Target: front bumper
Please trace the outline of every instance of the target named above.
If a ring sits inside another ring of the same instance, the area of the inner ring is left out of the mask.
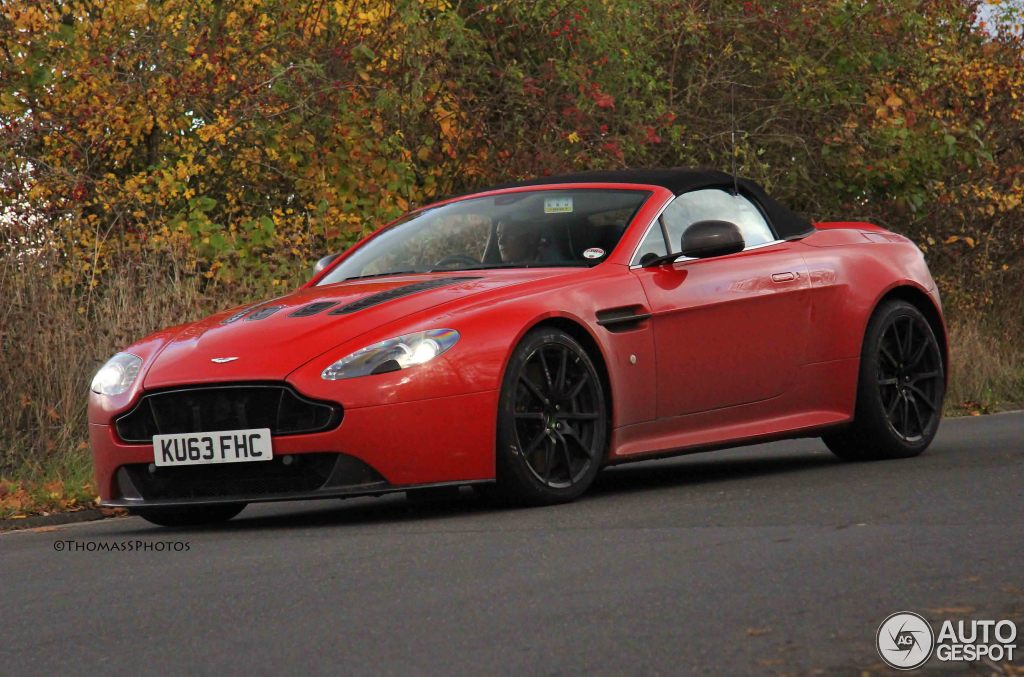
[[[171,468],[151,468],[153,449],[151,444],[128,444],[119,439],[112,425],[90,423],[90,435],[101,506],[128,507],[291,500],[380,494],[423,487],[493,481],[495,429],[498,391],[483,392],[384,405],[347,408],[341,425],[327,432],[273,437],[274,461]],[[289,466],[317,470],[300,479],[278,467],[286,456],[293,457]]]

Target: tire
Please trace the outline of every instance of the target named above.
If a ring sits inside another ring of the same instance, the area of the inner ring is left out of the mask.
[[[574,500],[590,486],[604,461],[608,436],[608,408],[603,383],[589,354],[571,335],[555,328],[540,328],[527,334],[513,352],[505,373],[499,403],[496,451],[497,497],[522,505],[550,505]]]
[[[945,391],[945,373],[940,346],[933,330],[924,315],[914,306],[904,301],[890,301],[878,306],[869,323],[862,348],[854,419],[851,425],[822,437],[830,450],[840,458],[853,461],[906,458],[920,455],[933,440],[940,422]]]
[[[246,507],[246,503],[231,503],[200,506],[133,508],[130,512],[156,525],[170,527],[195,526],[226,522],[236,516]]]

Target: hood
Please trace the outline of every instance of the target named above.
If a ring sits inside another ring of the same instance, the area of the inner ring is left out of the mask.
[[[156,357],[144,377],[143,386],[146,390],[176,385],[237,380],[282,380],[292,371],[325,352],[376,328],[420,311],[487,291],[566,273],[566,269],[518,269],[493,271],[448,271],[441,273],[393,276],[303,288],[285,296],[219,313],[186,326],[169,341]]]

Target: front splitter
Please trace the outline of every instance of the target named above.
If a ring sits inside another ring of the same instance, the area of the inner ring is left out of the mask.
[[[151,508],[213,505],[235,503],[257,503],[374,496],[426,489],[492,484],[494,480],[461,481],[397,486],[382,482],[353,486],[327,488],[306,492],[289,492],[252,495],[234,495],[211,497],[148,500],[125,498],[101,501],[99,506],[113,508]]]

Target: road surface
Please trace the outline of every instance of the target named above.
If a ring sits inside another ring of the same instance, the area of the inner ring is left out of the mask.
[[[608,469],[584,498],[572,505],[528,510],[493,509],[467,495],[434,504],[410,504],[401,497],[251,506],[227,526],[203,529],[160,529],[133,517],[0,535],[0,671],[6,674],[221,673],[300,672],[346,674],[448,673],[565,674],[587,673],[744,674],[760,672],[846,674],[883,670],[874,645],[875,630],[891,612],[915,610],[935,622],[945,618],[1024,619],[1024,413],[944,421],[933,448],[917,459],[859,464],[839,463],[818,440],[797,440]],[[140,547],[149,551],[98,551],[99,547]]]

